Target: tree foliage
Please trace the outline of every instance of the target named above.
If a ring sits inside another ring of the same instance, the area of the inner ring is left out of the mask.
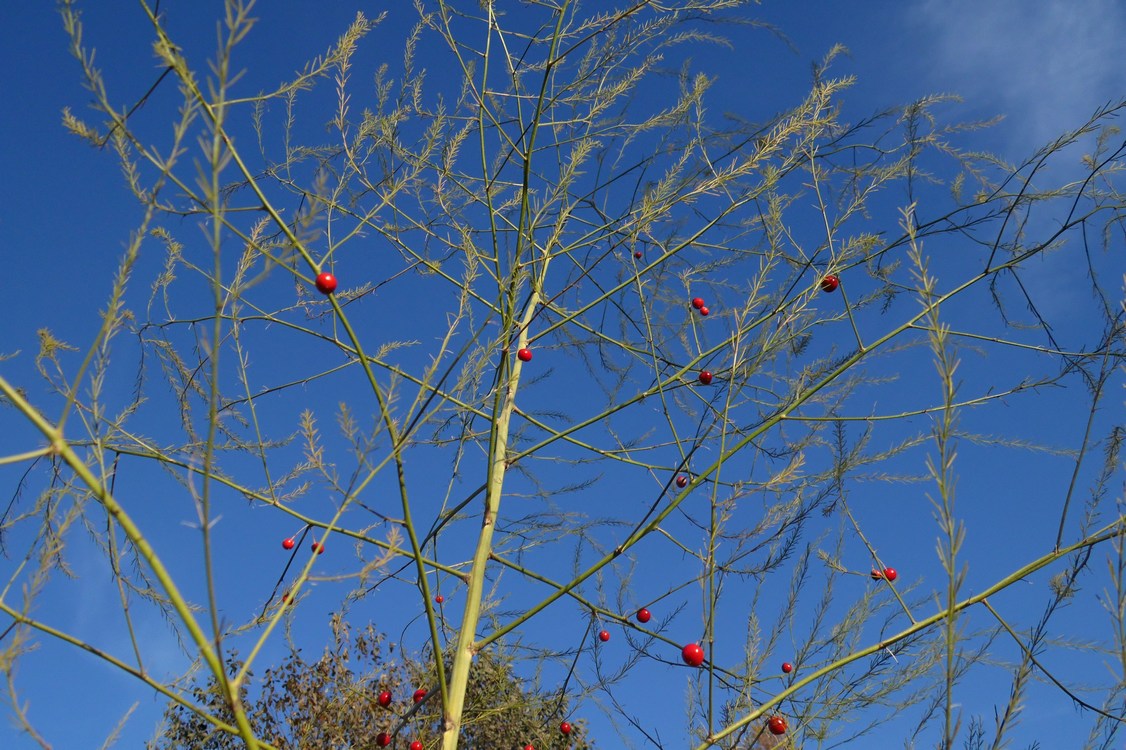
[[[261,680],[249,680],[240,685],[240,698],[256,733],[281,750],[316,747],[335,748],[377,748],[377,736],[384,733],[403,747],[416,740],[431,748],[442,724],[440,704],[429,694],[417,703],[413,699],[416,690],[431,683],[433,669],[413,659],[403,659],[370,624],[354,634],[347,619],[338,614],[332,617],[334,640],[314,662],[307,661],[299,649],[293,649],[285,659],[264,671]],[[574,719],[569,737],[550,729],[568,719],[568,696],[535,690],[514,675],[506,655],[492,651],[481,654],[471,675],[462,738],[465,748],[516,748],[533,741],[538,749],[573,748],[584,750],[598,746],[586,740],[585,721]],[[218,728],[181,704],[170,704],[158,749],[232,750],[245,745],[241,738]],[[232,712],[213,676],[189,690],[194,703],[233,725]],[[228,674],[234,676],[243,664],[233,659],[228,662]],[[383,707],[379,697],[388,691],[393,703]]]

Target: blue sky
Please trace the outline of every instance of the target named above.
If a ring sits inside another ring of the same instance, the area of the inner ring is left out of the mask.
[[[1006,119],[989,130],[958,135],[959,144],[1017,162],[1106,103],[1126,95],[1126,69],[1120,63],[1126,8],[1118,2],[954,2],[766,3],[745,12],[784,31],[795,50],[759,28],[733,30],[734,49],[708,48],[692,55],[715,79],[708,108],[760,120],[797,103],[808,87],[810,64],[839,42],[850,50],[830,72],[858,77],[843,99],[846,120],[933,93],[959,94],[965,101],[939,110],[951,120]],[[99,153],[62,131],[59,114],[65,106],[82,115],[89,99],[51,3],[19,3],[5,9],[0,48],[7,72],[0,87],[12,107],[0,120],[4,180],[0,182],[0,234],[11,268],[0,284],[6,303],[0,353],[21,355],[0,363],[0,372],[50,405],[33,369],[39,328],[83,348],[95,332],[116,265],[140,214],[110,153]],[[1052,452],[1028,454],[1003,447],[973,446],[960,460],[959,508],[967,523],[968,593],[996,579],[1049,545],[1072,462]],[[57,748],[92,748],[135,701],[139,705],[118,746],[139,748],[164,706],[145,687],[65,645],[46,640],[20,666],[17,685],[33,719]],[[272,84],[330,45],[359,9],[372,16],[387,9],[388,20],[364,42],[358,60],[399,62],[401,36],[415,18],[409,4],[341,2],[264,2],[255,10],[260,22],[240,52],[248,92]],[[262,604],[285,559],[278,544],[296,525],[227,497],[219,530],[220,598],[235,621]],[[935,586],[934,530],[926,485],[860,486],[853,490],[865,517],[865,530],[922,596]],[[202,594],[191,503],[149,468],[122,473],[116,488],[193,597]],[[156,75],[146,22],[135,3],[115,1],[85,4],[86,36],[110,82],[112,99],[127,107]],[[115,588],[106,573],[91,572],[73,581],[56,575],[35,614],[122,656],[129,654]],[[1066,393],[1051,392],[964,416],[967,431],[1028,438],[1058,448],[1076,446],[1086,419],[1078,383]],[[630,709],[659,728],[669,747],[684,746],[686,675],[649,659],[620,688]],[[1083,267],[1063,253],[1029,265],[1024,280],[1067,340],[1081,340],[1086,319],[1071,313],[1087,303]],[[398,337],[431,340],[444,318],[444,309],[417,304],[424,287],[391,287],[381,307],[395,315],[369,318],[374,343],[387,325]],[[1020,738],[1050,747],[1071,746],[1074,708],[1050,687],[1036,687]],[[388,584],[387,596],[356,610],[412,649],[424,643],[409,584]],[[655,544],[639,551],[626,609],[661,596],[684,570],[684,559]],[[863,395],[876,411],[910,407],[921,393],[938,394],[927,358],[888,358],[900,385]],[[527,640],[562,651],[583,645],[588,617],[580,608],[561,601],[525,630]],[[336,391],[309,387],[270,403],[265,425],[278,436],[291,432],[303,407],[318,408],[321,432],[332,432]],[[172,32],[201,60],[212,42],[218,3],[164,2]],[[559,505],[593,516],[615,501],[647,506],[660,480],[642,489],[615,474],[595,492]],[[150,613],[138,620],[149,669],[165,675],[184,668],[184,660],[160,618]],[[324,617],[344,590],[327,580],[311,589],[298,617],[297,639],[314,646],[324,638]],[[312,355],[292,354],[302,343],[279,335],[277,346],[256,351],[253,365],[268,383],[302,372]],[[654,605],[655,620],[682,606],[669,629],[686,641],[700,634],[700,593],[691,587]],[[139,132],[157,142],[178,101],[170,80],[140,113]],[[1008,697],[1003,671],[979,674],[966,694],[985,703],[964,709],[992,719],[992,706]],[[1107,637],[1094,623],[1097,607],[1088,599],[1060,615],[1054,626],[1064,636]],[[436,451],[416,474],[415,496],[445,496],[449,456]],[[733,605],[721,627],[726,663],[735,663],[748,613],[735,603],[751,594],[732,586]],[[143,313],[150,283],[163,261],[154,241],[142,257],[128,304]],[[1035,597],[1014,590],[997,597],[1029,625],[1037,618],[1046,575],[1029,582]],[[607,703],[597,696],[578,708],[605,749],[619,742],[603,713]],[[34,447],[36,438],[10,409],[0,414],[7,454]],[[997,362],[969,353],[962,372],[971,396]],[[98,552],[78,533],[69,549],[75,570],[97,569]],[[130,342],[121,337],[122,368],[110,387],[124,400],[132,387]],[[627,658],[625,634],[615,625],[613,641],[597,657],[610,669]],[[538,601],[543,590],[514,584],[503,609],[514,611]],[[1065,181],[1081,175],[1077,149],[1051,166],[1050,180]],[[528,397],[546,411],[562,385],[556,380],[529,386]],[[1103,670],[1100,655],[1069,650],[1064,668]],[[0,724],[0,745],[19,749],[36,746],[6,721]],[[1096,419],[1097,432],[1122,419],[1120,389]],[[1101,263],[1120,284],[1124,264],[1121,236]],[[576,377],[546,346],[533,363]],[[973,323],[982,298],[951,311],[952,321]],[[917,421],[880,435],[881,442],[928,429]],[[462,538],[452,538],[442,554],[459,561],[467,556]],[[527,558],[557,572],[551,550],[537,549]],[[1059,218],[1045,214],[1030,221],[1029,234],[1047,230]],[[0,563],[6,581],[23,554],[12,549]],[[14,487],[22,467],[0,466],[3,487]],[[1007,360],[1005,368],[1043,367],[1032,357]],[[899,470],[923,473],[923,450]],[[324,575],[349,571],[347,562],[325,562]],[[756,592],[764,601],[779,595],[784,582]],[[189,220],[173,228],[185,237],[200,237]],[[935,268],[954,271],[953,261],[939,252]],[[656,692],[628,687],[662,682],[670,687]],[[425,363],[424,353],[406,352],[404,363]],[[456,588],[444,589],[453,607],[462,605]],[[772,663],[789,656],[784,648],[766,658]],[[156,391],[153,401],[167,408],[167,394]],[[592,666],[579,679],[592,680]]]

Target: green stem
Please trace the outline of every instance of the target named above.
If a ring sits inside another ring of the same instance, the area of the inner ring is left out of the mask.
[[[28,626],[87,652],[141,681],[176,704],[183,707],[218,729],[232,735],[240,734],[239,728],[218,719],[208,711],[188,701],[177,693],[121,660],[94,646],[71,635],[29,617],[0,600],[0,610],[11,617],[17,622]],[[259,740],[258,747],[262,750],[278,750],[275,746]]]
[[[497,387],[494,402],[494,417],[490,438],[490,460],[482,527],[473,556],[466,601],[453,658],[449,700],[446,706],[442,750],[457,750],[469,674],[474,656],[481,649],[475,642],[483,598],[486,568],[492,552],[492,540],[499,513],[505,475],[508,464],[508,434],[523,362],[510,356],[500,364],[502,379],[511,361],[511,367],[504,388]],[[520,226],[506,304],[500,307],[507,310],[515,307],[520,271],[520,261],[525,250],[529,255],[536,250],[530,226],[530,193],[531,165],[548,83],[554,66],[550,63],[545,67],[535,111],[532,116],[525,146]],[[549,248],[545,248],[518,330],[518,348],[526,347],[529,338],[528,327],[540,303],[542,286],[550,261]],[[553,60],[570,0],[566,0],[558,11],[548,59]],[[482,92],[486,90],[488,81],[483,81]]]
[[[803,677],[737,721],[711,736],[694,750],[705,750],[767,713],[772,708],[801,689],[829,675],[847,665],[871,655],[929,628],[1007,588],[1060,559],[1080,549],[1097,545],[1112,539],[1126,535],[1126,525],[1122,519],[1117,519],[1094,534],[1065,548],[1047,554],[1030,562],[981,592],[917,622],[899,633],[863,649],[858,650]]]
[[[60,457],[89,489],[94,498],[104,507],[109,515],[122,529],[141,557],[149,566],[187,630],[191,639],[219,683],[226,679],[223,665],[212,645],[193,615],[189,605],[179,590],[170,574],[140,529],[124,509],[78,456],[56,428],[45,419],[4,377],[0,375],[0,391],[40,432],[48,441],[52,452]],[[242,706],[235,704],[232,708],[241,734],[251,748],[255,739]]]

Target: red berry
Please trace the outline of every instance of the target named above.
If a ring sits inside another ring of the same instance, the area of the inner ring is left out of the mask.
[[[638,259],[642,258],[642,254],[643,255],[641,251],[635,251],[634,254],[634,258]]]
[[[532,351],[526,348],[523,348],[517,351],[517,358],[524,362],[529,362],[532,358]]]
[[[428,694],[428,690],[424,688],[419,688],[414,692],[412,697],[415,704],[423,700],[424,697]]]
[[[820,284],[822,290],[826,292],[833,292],[839,287],[839,279],[837,275],[829,274],[823,278]]]
[[[684,488],[688,485],[689,481],[686,475],[679,475],[676,480],[676,484],[678,488]]]
[[[685,646],[682,651],[682,659],[688,665],[694,667],[700,666],[704,661],[704,650],[697,644],[693,643]]]
[[[445,601],[443,595],[439,594],[435,596],[435,601],[437,604],[441,604]]]
[[[697,297],[692,299],[691,303],[693,308],[699,310],[703,308],[705,304],[704,298]]]
[[[337,281],[334,275],[326,272],[319,273],[315,280],[315,285],[319,292],[327,295],[333,293],[337,287]]]
[[[703,306],[699,308],[699,311],[701,315],[706,317],[710,314],[710,310],[707,306]]]
[[[873,569],[871,572],[871,578],[874,580],[880,580],[883,578],[883,574],[880,570]]]
[[[704,370],[699,373],[698,378],[699,382],[704,385],[708,385],[713,381],[713,375],[710,371]]]
[[[318,554],[323,554],[325,548],[324,544],[317,542],[312,542],[312,550]]]
[[[883,572],[884,577],[889,581],[895,581],[898,575],[897,572],[894,568],[885,568]]]
[[[598,635],[599,639],[603,642],[606,642],[610,640],[610,633],[606,630],[601,630]]]
[[[535,750],[534,746],[530,744],[526,744],[528,745],[525,745],[524,750]]]
[[[293,538],[285,538],[282,543],[283,549],[288,550],[292,550],[296,543]]]
[[[650,621],[651,615],[650,611],[646,608],[641,608],[636,614],[636,619],[641,623],[646,623]]]
[[[783,734],[787,731],[788,725],[784,717],[775,715],[771,717],[768,722],[768,727],[770,732],[775,735],[779,735]]]
[[[377,735],[376,742],[377,746],[382,747],[387,747],[391,742],[391,738],[386,732],[382,732]]]
[[[392,692],[384,690],[380,693],[378,697],[378,702],[380,706],[386,708],[391,704],[392,700]]]
[[[423,750],[423,745],[421,741],[415,740],[410,744],[410,750]]]
[[[565,735],[569,735],[571,731],[572,727],[570,723],[565,721],[560,724],[560,729],[561,733]]]
[[[783,673],[791,673],[793,669],[793,665],[788,662],[784,662],[781,666]]]
[[[289,600],[289,596],[290,598],[289,592],[284,592],[282,596],[282,602],[286,604]]]

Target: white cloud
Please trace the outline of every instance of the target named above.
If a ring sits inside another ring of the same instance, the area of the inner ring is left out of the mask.
[[[1019,164],[1041,147],[1086,122],[1099,107],[1126,97],[1126,67],[1121,60],[1126,34],[1126,3],[1114,0],[927,0],[902,5],[903,36],[899,54],[909,49],[915,64],[906,66],[919,80],[919,90],[959,94],[966,103],[948,114],[949,119],[969,119],[1005,115],[1005,121],[972,137],[976,146]],[[1064,249],[1023,265],[1020,273],[1023,283],[1041,312],[1058,327],[1070,321],[1089,320],[1077,312],[1090,298],[1085,262],[1078,259],[1080,236],[1072,232]],[[1039,187],[1057,186],[1086,174],[1079,157],[1090,152],[1094,139],[1088,137],[1077,147],[1058,154],[1038,176]],[[1026,227],[1030,238],[1042,239],[1059,226],[1058,205],[1035,211]]]
[[[928,88],[960,94],[980,112],[991,111],[1008,116],[1001,130],[1008,144],[1003,156],[1016,158],[1053,139],[1057,134],[1081,124],[1097,107],[1126,95],[1126,69],[1121,56],[1126,30],[1126,5],[1116,0],[929,0],[904,6],[910,34],[926,64],[921,70]]]

